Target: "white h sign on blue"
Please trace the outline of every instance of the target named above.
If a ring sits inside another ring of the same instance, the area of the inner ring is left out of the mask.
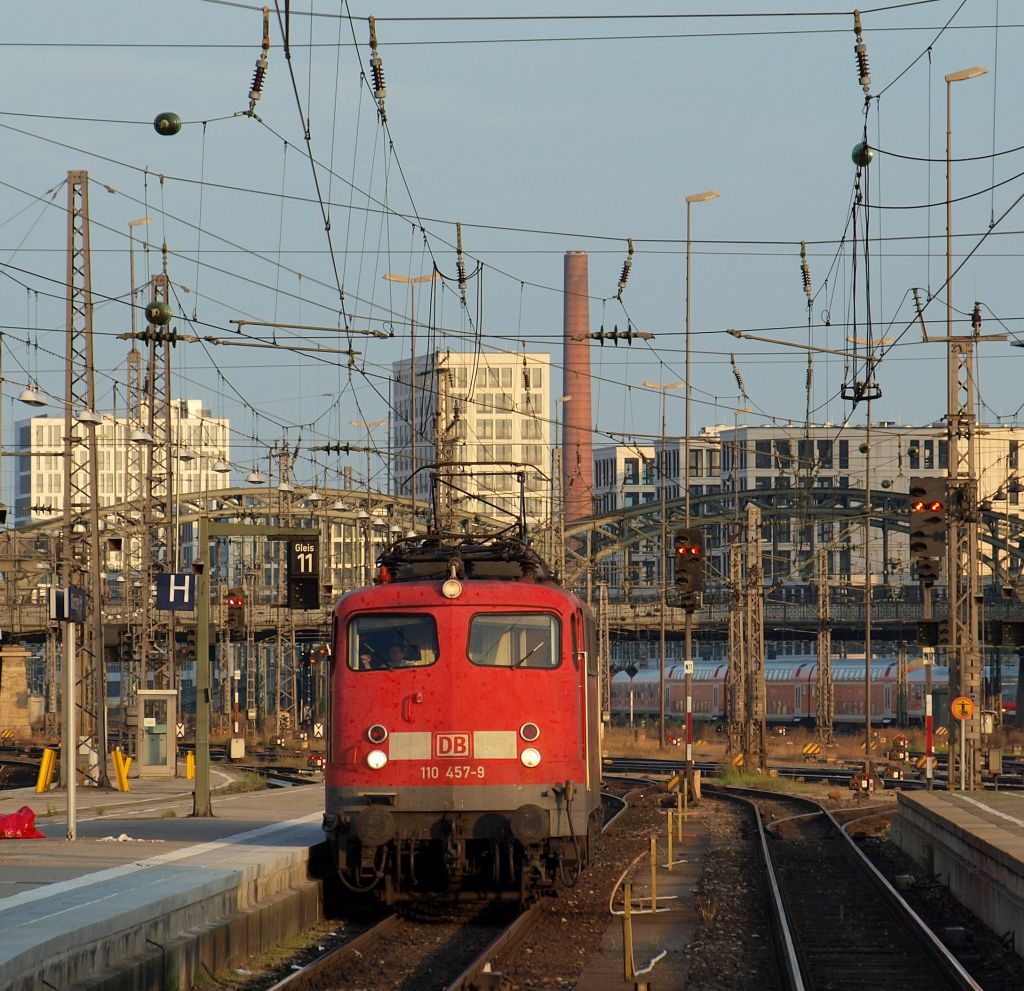
[[[181,573],[165,573],[156,575],[156,608],[161,610],[178,611],[193,611],[195,606],[196,575]]]

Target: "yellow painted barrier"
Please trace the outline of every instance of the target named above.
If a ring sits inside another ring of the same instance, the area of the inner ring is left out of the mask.
[[[125,756],[119,748],[115,748],[113,752],[113,757],[118,788],[121,792],[127,792],[131,789],[128,780],[128,775],[132,759],[130,756]]]
[[[193,752],[188,752],[186,755],[186,776],[187,780],[191,780],[195,778],[195,756]]]
[[[56,764],[57,752],[51,748],[44,748],[37,780],[36,789],[37,793],[43,793],[49,790],[52,786],[52,781]]]

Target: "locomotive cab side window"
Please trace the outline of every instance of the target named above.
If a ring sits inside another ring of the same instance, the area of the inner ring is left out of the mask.
[[[554,615],[539,613],[492,613],[473,616],[470,625],[468,643],[468,655],[471,662],[483,666],[535,669],[552,669],[558,667],[561,630],[559,619]]]
[[[430,666],[436,662],[439,655],[436,623],[432,616],[412,614],[378,614],[355,616],[348,625],[347,663],[350,670],[392,670],[404,668]]]

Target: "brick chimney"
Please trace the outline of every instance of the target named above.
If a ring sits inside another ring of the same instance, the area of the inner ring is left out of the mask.
[[[593,483],[591,387],[589,348],[590,343],[588,257],[585,252],[571,251],[564,255],[564,297],[563,394],[573,398],[562,406],[562,475],[565,498],[565,522],[571,522],[591,515]]]

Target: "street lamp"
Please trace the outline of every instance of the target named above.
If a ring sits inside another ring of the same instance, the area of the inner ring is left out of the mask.
[[[945,288],[947,304],[947,338],[952,338],[952,283],[953,277],[952,244],[952,132],[951,97],[953,83],[979,77],[987,73],[987,69],[981,65],[950,73],[944,76],[947,85],[946,102],[946,247],[947,275]]]
[[[686,196],[686,276],[685,299],[685,364],[684,457],[683,474],[685,527],[689,529],[691,522],[690,463],[691,408],[691,213],[693,204],[715,200],[720,194],[716,189]],[[687,608],[684,621],[685,635],[684,669],[686,704],[686,775],[688,786],[692,786],[693,774],[692,733],[692,718],[691,714],[693,669],[692,646],[692,612]]]
[[[130,291],[130,301],[131,323],[133,348],[135,347],[136,341],[135,335],[136,331],[136,308],[135,304],[136,294],[135,276],[134,233],[134,228],[148,225],[153,218],[148,215],[144,217],[129,221],[128,225],[129,231]]]
[[[415,290],[417,284],[434,281],[438,278],[438,273],[434,271],[420,276],[411,277],[389,272],[383,276],[385,281],[409,284],[411,297],[410,304],[410,379],[409,383],[410,397],[409,417],[410,433],[410,480],[412,503],[412,516],[413,528],[415,527],[417,494],[416,489],[418,480],[416,476],[417,464],[416,388],[417,384],[416,361],[416,323]]]
[[[665,709],[666,641],[666,618],[668,543],[666,501],[666,488],[667,474],[666,470],[665,431],[666,427],[665,408],[666,393],[670,390],[682,387],[687,383],[680,381],[662,383],[645,380],[642,384],[647,388],[661,391],[661,431],[659,463],[658,464],[661,515],[660,556],[659,572],[661,576],[660,603],[660,652],[659,675],[659,748],[664,748],[666,735],[665,730],[666,714]]]

